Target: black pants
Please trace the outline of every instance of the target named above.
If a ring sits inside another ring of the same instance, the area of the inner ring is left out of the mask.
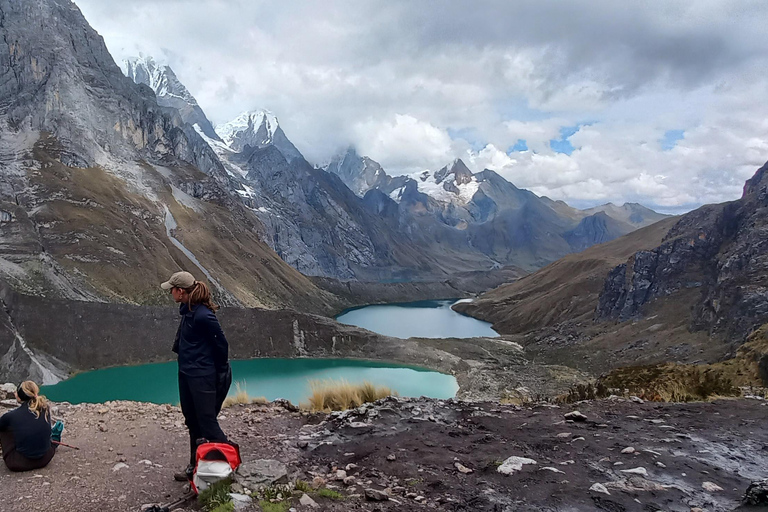
[[[2,447],[4,461],[9,470],[15,472],[28,471],[45,467],[52,459],[55,454],[55,445],[52,445],[46,454],[39,458],[35,459],[31,459],[23,455],[16,450],[14,437],[12,432],[0,432],[0,447]]]
[[[217,383],[217,378],[215,374],[198,377],[191,377],[179,372],[179,384],[180,404],[190,436],[190,463],[194,466],[198,439],[203,438],[213,442],[227,442],[227,437],[221,429],[216,419],[231,384],[231,372],[224,381]]]

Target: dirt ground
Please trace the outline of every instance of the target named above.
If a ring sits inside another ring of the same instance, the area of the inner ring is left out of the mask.
[[[605,400],[560,407],[542,404],[530,407],[422,399],[386,399],[374,405],[331,415],[307,415],[288,411],[276,405],[235,406],[224,411],[220,420],[225,431],[240,444],[244,460],[267,458],[284,462],[294,478],[321,481],[346,497],[340,502],[312,495],[321,510],[363,510],[400,511],[428,509],[456,511],[690,511],[697,508],[709,512],[736,510],[749,482],[768,477],[768,431],[764,427],[768,402],[748,399],[686,404],[635,403],[627,400]],[[186,463],[187,440],[181,414],[176,407],[119,402],[98,405],[58,406],[57,412],[66,422],[64,441],[81,449],[62,448],[47,469],[18,475],[0,467],[0,511],[137,511],[145,504],[169,501],[185,492],[171,476]],[[507,475],[498,472],[513,455],[534,461]],[[382,490],[389,499],[377,503],[365,499],[366,489]],[[563,416],[577,408],[587,420],[569,421]],[[310,510],[294,499],[291,504],[297,511]]]

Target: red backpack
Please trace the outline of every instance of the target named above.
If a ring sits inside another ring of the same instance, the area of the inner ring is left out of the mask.
[[[192,489],[196,494],[218,481],[230,477],[240,465],[242,462],[238,445],[234,443],[226,443],[210,442],[199,445],[196,452],[196,462],[191,483]]]

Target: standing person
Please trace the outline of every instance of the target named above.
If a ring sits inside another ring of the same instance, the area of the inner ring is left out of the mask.
[[[16,390],[16,399],[21,405],[17,408],[0,416],[0,444],[2,448],[4,462],[10,471],[27,471],[45,467],[52,459],[55,453],[55,447],[51,442],[51,422],[50,411],[46,398],[39,394],[39,387],[34,381],[23,381]]]
[[[178,376],[180,404],[190,436],[190,461],[185,471],[174,475],[178,481],[189,480],[194,467],[197,447],[201,442],[228,442],[227,437],[218,424],[217,417],[232,381],[231,369],[228,362],[228,344],[215,313],[218,308],[212,301],[208,287],[187,272],[177,272],[172,275],[168,281],[161,284],[162,289],[169,290],[175,302],[180,304],[181,319],[172,351],[178,354]]]

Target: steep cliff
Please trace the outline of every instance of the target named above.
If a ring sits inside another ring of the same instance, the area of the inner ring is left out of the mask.
[[[673,298],[683,290],[694,289],[698,291],[690,312],[690,329],[694,331],[702,330],[722,338],[742,340],[755,328],[768,320],[768,274],[764,271],[768,263],[768,245],[765,240],[768,230],[768,180],[765,176],[768,166],[763,166],[745,185],[742,198],[730,203],[704,207],[686,215],[670,230],[662,244],[655,249],[638,252],[626,262],[613,269],[606,280],[596,312],[596,319],[614,318],[624,320],[643,315],[653,302],[664,297]]]

